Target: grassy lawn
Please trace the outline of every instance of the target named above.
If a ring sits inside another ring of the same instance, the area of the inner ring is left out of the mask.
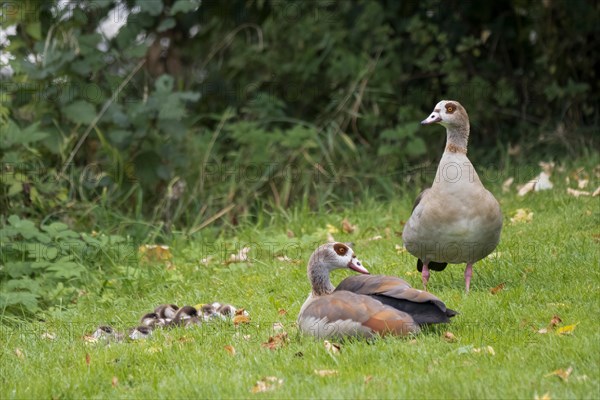
[[[308,257],[317,246],[327,240],[328,230],[337,240],[354,242],[357,254],[372,273],[396,275],[421,288],[413,257],[401,250],[401,221],[408,219],[414,193],[390,203],[363,202],[336,213],[314,213],[298,210],[262,217],[256,225],[241,227],[233,237],[208,230],[192,238],[178,237],[171,245],[173,256],[170,266],[157,262],[124,265],[124,278],[110,282],[99,292],[83,294],[76,305],[65,311],[43,313],[42,322],[8,323],[0,327],[0,398],[182,397],[261,398],[536,398],[547,394],[552,398],[600,398],[600,341],[599,198],[567,196],[564,186],[518,198],[514,193],[502,194],[499,185],[492,188],[501,202],[505,223],[500,245],[494,255],[475,265],[470,295],[464,293],[463,266],[451,266],[443,273],[432,273],[429,289],[460,313],[451,324],[430,329],[413,338],[383,338],[369,342],[341,342],[341,352],[332,355],[320,341],[298,335],[295,318],[310,289],[305,270]],[[161,303],[196,304],[214,301],[228,302],[249,311],[251,324],[235,327],[230,323],[214,323],[195,328],[155,332],[151,339],[110,344],[85,342],[82,337],[103,323],[123,330],[136,324],[139,317]],[[280,348],[272,350],[260,346],[273,335],[273,323],[281,322],[289,340]],[[270,375],[282,380],[269,392],[251,393],[257,381]],[[225,263],[229,256],[247,245],[252,263]],[[533,213],[531,220],[512,223],[511,218],[521,207]],[[357,227],[353,233],[343,232],[341,222],[345,218]],[[337,271],[332,280],[337,283],[351,272]],[[567,380],[551,373],[572,368]],[[314,370],[336,370],[332,376],[319,376]],[[571,333],[559,334],[560,328],[576,324]],[[548,325],[556,314],[562,321],[553,327]],[[503,283],[504,287],[493,294],[490,290]],[[454,334],[454,341],[445,338],[446,331]],[[44,336],[45,332],[56,335],[54,341]],[[200,260],[213,256],[206,266]],[[235,356],[224,348],[234,346]]]

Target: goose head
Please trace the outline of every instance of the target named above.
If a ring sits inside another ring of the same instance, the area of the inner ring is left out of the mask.
[[[307,273],[315,295],[320,295],[332,293],[334,288],[329,279],[330,272],[337,269],[349,269],[362,274],[369,274],[369,272],[362,264],[356,256],[351,248],[347,244],[336,242],[338,243],[328,243],[320,246],[311,256],[308,264]]]
[[[165,326],[166,322],[165,319],[161,318],[157,313],[148,313],[143,316],[142,317],[140,321],[141,325],[152,327],[157,326]]]
[[[182,306],[177,312],[172,322],[172,326],[182,326],[186,327],[194,325],[199,325],[200,321],[198,317],[198,310],[191,306]]]
[[[152,329],[148,326],[143,325],[135,328],[132,328],[129,332],[129,338],[133,340],[136,340],[148,338],[152,333]]]
[[[436,104],[432,113],[420,123],[423,125],[429,125],[437,123],[447,128],[450,127],[464,127],[469,125],[469,120],[468,115],[464,107],[459,102],[452,100],[443,100]]]

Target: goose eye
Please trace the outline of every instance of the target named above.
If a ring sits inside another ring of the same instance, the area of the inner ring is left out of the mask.
[[[348,249],[345,245],[340,243],[336,243],[334,246],[334,250],[337,254],[341,256],[345,255]]]
[[[450,113],[454,111],[454,108],[451,106],[450,105],[447,109],[447,113],[448,112]]]

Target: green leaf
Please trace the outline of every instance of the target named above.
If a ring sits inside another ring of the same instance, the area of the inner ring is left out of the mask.
[[[1,127],[2,139],[0,142],[0,148],[7,149],[15,145],[24,145],[40,141],[48,137],[50,135],[46,132],[39,130],[39,122],[35,122],[22,130],[13,120],[8,120],[8,125]]]
[[[41,24],[40,20],[35,22],[29,22],[25,24],[25,30],[29,36],[30,36],[36,40],[41,40],[42,36],[41,35]]]
[[[90,124],[96,116],[96,110],[94,105],[84,100],[78,100],[61,109],[66,118],[77,124]]]
[[[172,92],[174,85],[174,78],[171,76],[167,74],[162,74],[155,82],[155,87],[156,91],[163,94]]]
[[[163,7],[163,0],[136,0],[136,5],[139,6],[142,12],[146,12],[154,17],[162,13]]]
[[[37,298],[40,297],[36,294],[28,292],[4,292],[0,294],[0,309],[2,309],[13,306],[21,305],[26,308],[30,312],[35,312],[39,310],[38,302]]]
[[[406,151],[409,155],[414,156],[425,154],[427,149],[424,140],[419,137],[414,137],[411,141],[410,140],[406,146]]]
[[[170,11],[170,15],[175,15],[175,14],[180,12],[182,13],[186,13],[192,11],[199,7],[201,1],[197,0],[177,0],[173,6],[172,6]]]
[[[174,18],[167,18],[161,22],[157,28],[157,29],[158,32],[162,32],[170,29],[176,26],[176,22]]]
[[[80,278],[81,274],[85,269],[77,263],[73,262],[58,262],[47,268],[47,271],[52,272],[55,278],[65,279]]]
[[[60,222],[56,222],[49,225],[45,225],[40,228],[49,234],[53,239],[64,238],[78,238],[79,234],[69,229],[67,225]]]

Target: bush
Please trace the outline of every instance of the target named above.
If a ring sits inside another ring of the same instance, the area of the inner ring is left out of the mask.
[[[388,196],[401,190],[410,164],[435,161],[445,140],[440,130],[419,128],[418,123],[441,97],[460,99],[470,112],[473,127],[472,156],[482,163],[504,164],[509,144],[521,149],[515,160],[530,160],[532,150],[541,157],[576,156],[597,143],[599,81],[597,75],[598,5],[587,1],[561,2],[502,1],[487,3],[451,1],[252,1],[143,0],[62,2],[46,0],[28,3],[14,2],[5,7],[2,27],[9,30],[10,71],[3,69],[3,96],[0,110],[3,126],[2,216],[19,213],[37,220],[69,208],[70,215],[55,218],[87,229],[105,227],[115,219],[128,218],[118,229],[143,238],[151,229],[135,221],[145,220],[162,232],[178,229],[200,230],[222,215],[232,225],[264,208],[285,207],[295,203],[317,208],[334,200],[354,200],[366,192]],[[107,34],[107,20],[123,25],[114,36]]]

